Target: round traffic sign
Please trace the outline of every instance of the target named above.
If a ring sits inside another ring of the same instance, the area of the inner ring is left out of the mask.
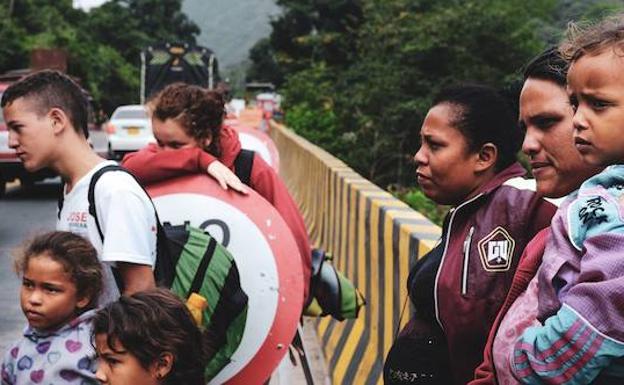
[[[168,180],[151,185],[147,189],[155,204],[161,221],[177,225],[189,221],[191,225],[206,229],[232,253],[240,273],[241,286],[249,298],[247,320],[240,344],[232,356],[232,360],[209,384],[240,384],[259,383],[261,379],[268,379],[288,350],[288,346],[294,337],[303,304],[303,275],[298,248],[291,231],[273,206],[252,190],[246,196],[229,190],[225,191],[211,178],[205,175],[191,175]]]

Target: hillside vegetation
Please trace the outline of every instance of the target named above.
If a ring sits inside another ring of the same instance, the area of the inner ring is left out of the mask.
[[[427,202],[425,197],[412,191],[415,184],[415,167],[411,159],[418,146],[419,128],[435,93],[443,87],[460,82],[480,82],[498,87],[510,96],[510,101],[516,101],[521,67],[533,56],[558,41],[569,20],[593,19],[621,9],[620,1],[554,0],[335,0],[316,2],[300,0],[277,0],[285,12],[273,22],[271,36],[258,42],[250,52],[253,65],[247,77],[275,82],[284,96],[285,117],[287,125],[348,163],[357,171],[380,186],[396,192],[422,211],[429,212],[439,222],[441,215],[437,207]]]
[[[35,48],[62,48],[69,54],[68,72],[80,78],[84,87],[89,90],[98,104],[108,113],[121,104],[137,103],[139,99],[140,50],[150,44],[161,41],[178,41],[194,43],[201,30],[181,10],[182,0],[111,0],[87,12],[72,7],[72,0],[21,0],[10,2],[15,5],[11,11],[6,1],[0,3],[0,72],[28,67],[30,51]]]

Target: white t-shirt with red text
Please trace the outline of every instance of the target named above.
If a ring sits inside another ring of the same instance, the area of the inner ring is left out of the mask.
[[[154,267],[156,258],[156,235],[157,231],[156,218],[153,205],[143,190],[131,176],[121,171],[110,171],[103,174],[97,182],[95,188],[95,205],[104,240],[103,244],[94,219],[88,212],[88,189],[91,178],[96,171],[107,165],[116,164],[110,160],[99,164],[77,182],[70,192],[64,191],[64,203],[57,222],[57,230],[68,231],[81,235],[93,244],[103,265],[104,275],[104,289],[99,301],[100,307],[119,298],[119,292],[111,268],[117,262],[126,262]]]

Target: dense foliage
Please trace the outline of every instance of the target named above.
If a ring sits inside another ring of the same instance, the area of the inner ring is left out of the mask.
[[[418,131],[433,95],[442,87],[459,82],[480,82],[496,86],[510,95],[510,101],[515,100],[521,68],[526,61],[545,47],[558,41],[567,21],[586,15],[596,17],[617,8],[618,1],[544,0],[337,0],[314,1],[297,0],[277,0],[285,12],[273,22],[273,34],[252,49],[251,78],[276,82],[284,96],[285,120],[290,127],[344,160],[365,177],[385,188],[399,185],[398,191],[415,184],[414,169],[411,159],[418,145]],[[422,201],[421,196],[405,193],[416,201]]]
[[[105,111],[109,112],[118,105],[139,102],[140,50],[150,44],[161,41],[177,41],[193,43],[201,30],[181,11],[182,0],[111,0],[88,12],[73,8],[71,0],[14,0],[0,2],[0,72],[28,67],[30,51],[35,48],[62,48],[69,54],[68,73],[78,77]]]

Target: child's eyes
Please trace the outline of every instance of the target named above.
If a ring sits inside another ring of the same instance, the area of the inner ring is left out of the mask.
[[[59,287],[52,285],[43,284],[43,290],[49,293],[58,293],[62,292],[62,289]]]
[[[120,363],[120,361],[114,358],[108,357],[104,358],[103,358],[107,365],[111,367],[115,366]]]
[[[32,282],[28,281],[22,281],[22,286],[27,287],[25,288],[29,288],[29,289],[34,287],[34,284]]]

